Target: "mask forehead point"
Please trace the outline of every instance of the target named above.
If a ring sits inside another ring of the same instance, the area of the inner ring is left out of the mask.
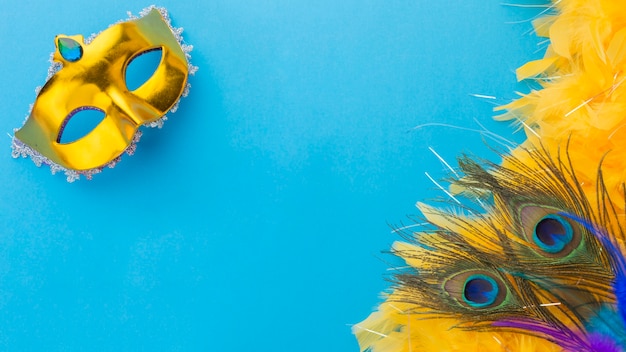
[[[83,51],[84,39],[82,35],[67,36],[65,35],[59,35],[55,37],[55,42],[56,50],[54,54],[54,60],[62,63],[75,62],[80,60],[83,55]]]

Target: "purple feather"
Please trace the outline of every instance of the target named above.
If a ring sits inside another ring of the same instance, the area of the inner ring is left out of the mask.
[[[595,333],[588,335],[588,339],[591,351],[598,352],[621,352],[622,350],[615,343],[612,339],[604,335]]]
[[[599,352],[614,351],[609,349],[592,350],[589,342],[586,341],[581,335],[569,330],[559,329],[553,326],[549,326],[544,323],[536,321],[523,319],[498,320],[491,325],[495,327],[510,328],[524,330],[529,333],[546,337],[553,342],[564,348],[565,351],[595,351]]]

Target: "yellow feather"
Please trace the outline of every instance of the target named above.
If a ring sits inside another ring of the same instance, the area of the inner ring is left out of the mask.
[[[449,318],[436,318],[428,317],[423,309],[401,302],[396,302],[396,298],[392,295],[387,298],[386,302],[380,305],[377,312],[373,313],[365,320],[352,328],[360,343],[361,351],[369,349],[373,352],[411,352],[420,351],[461,352],[474,351],[495,352],[516,351],[520,352],[561,351],[559,347],[543,339],[515,333],[503,333],[467,331],[452,328],[459,322]]]

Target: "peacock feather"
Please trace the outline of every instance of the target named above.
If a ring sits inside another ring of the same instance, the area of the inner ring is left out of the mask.
[[[514,149],[501,152],[502,163],[494,163],[465,156],[458,159],[461,176],[453,181],[452,192],[467,194],[468,202],[451,209],[443,209],[419,203],[427,229],[417,232],[401,232],[403,240],[394,244],[392,252],[404,260],[409,267],[393,277],[393,290],[375,312],[353,328],[363,351],[382,352],[419,351],[626,351],[626,122],[626,20],[626,3],[614,0],[553,0],[533,23],[537,34],[549,38],[550,44],[543,59],[527,63],[517,71],[519,80],[531,78],[540,83],[541,87],[500,108],[501,114],[497,119],[515,121],[526,132],[527,140]]]

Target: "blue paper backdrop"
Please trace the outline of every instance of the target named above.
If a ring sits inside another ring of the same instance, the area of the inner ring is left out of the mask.
[[[384,279],[394,258],[383,253],[398,236],[391,234],[389,224],[406,223],[416,201],[441,195],[423,174],[426,170],[438,179],[446,174],[428,146],[451,162],[460,151],[493,157],[477,133],[442,127],[411,128],[433,121],[479,129],[476,121],[511,139],[512,128],[491,121],[493,103],[505,103],[515,96],[514,68],[542,53],[528,21],[537,11],[502,6],[498,1],[262,0],[163,1],[158,5],[167,7],[175,25],[185,27],[185,39],[194,46],[193,63],[201,68],[191,80],[192,92],[161,130],[146,130],[135,155],[90,180],[72,184],[25,159],[11,159],[9,134],[20,125],[35,97],[34,88],[44,83],[55,34],[91,34],[151,4],[137,1],[24,1],[3,2],[0,12],[0,82],[2,86],[0,130],[6,133],[0,158],[0,349],[8,351],[177,351],[358,351],[350,326],[365,318],[380,300],[378,294],[389,286]],[[494,95],[497,101],[479,99],[470,94]]]

